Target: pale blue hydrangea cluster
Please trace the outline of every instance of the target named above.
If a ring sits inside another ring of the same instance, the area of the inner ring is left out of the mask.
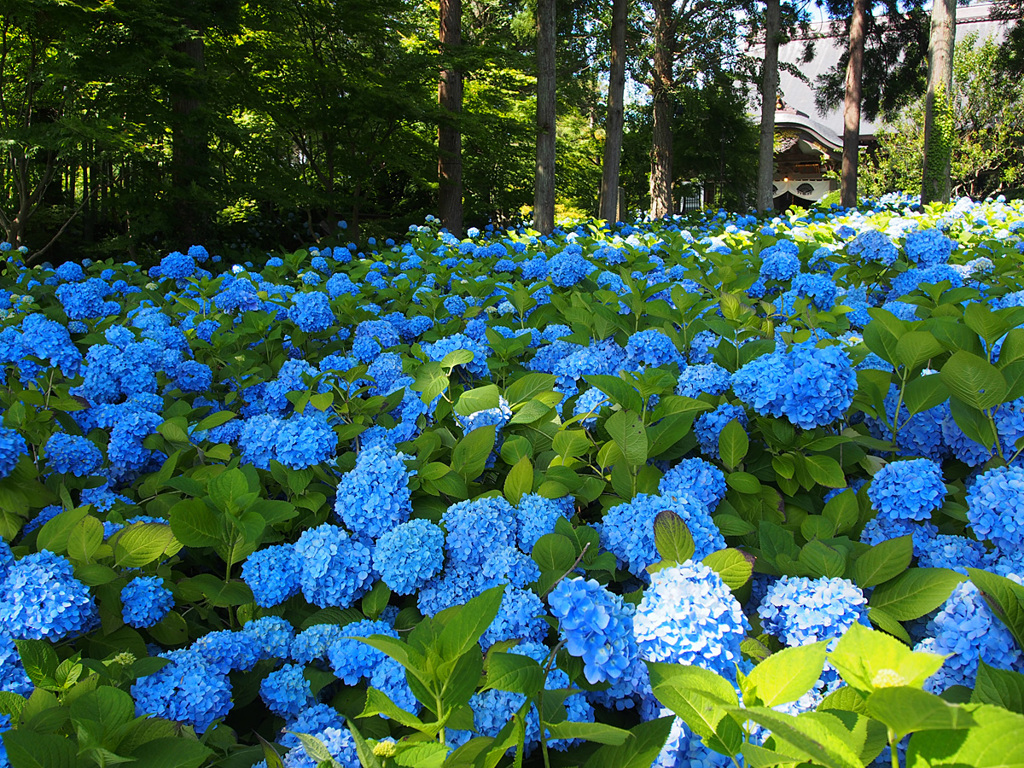
[[[655,367],[681,362],[682,359],[673,342],[665,333],[656,329],[650,329],[633,333],[629,338],[625,350],[627,364],[636,367]]]
[[[933,537],[926,538],[920,543],[918,558],[918,566],[928,568],[946,568],[967,575],[967,568],[985,568],[988,560],[985,548],[980,542],[957,535],[940,534]]]
[[[263,608],[271,608],[298,594],[301,590],[300,577],[302,562],[296,555],[294,546],[290,544],[280,544],[265,547],[250,554],[242,566],[242,578],[251,589],[256,603]]]
[[[609,551],[635,576],[641,577],[646,575],[646,568],[661,559],[655,546],[654,520],[661,511],[669,511],[679,516],[687,526],[695,544],[694,560],[701,560],[712,552],[725,548],[725,539],[712,520],[707,508],[692,496],[684,492],[672,496],[655,496],[641,493],[636,495],[630,502],[613,507],[605,515],[601,530],[601,543]]]
[[[978,539],[988,540],[1005,552],[1015,551],[1024,546],[1024,468],[1012,467],[996,467],[981,474],[967,492],[968,520],[972,531]]]
[[[722,403],[713,410],[702,413],[695,420],[693,429],[701,453],[710,458],[720,458],[719,451],[719,443],[721,432],[730,421],[737,420],[744,429],[748,426],[748,419],[745,411],[742,406],[730,403]]]
[[[150,627],[159,622],[168,614],[174,604],[173,593],[164,586],[164,580],[160,577],[153,577],[136,577],[129,581],[121,591],[122,613],[123,620],[129,625],[136,628]]]
[[[840,637],[855,623],[867,624],[867,600],[861,590],[848,580],[840,578],[812,578],[783,576],[768,587],[765,596],[757,610],[765,631],[775,636],[787,646],[805,645],[823,640],[832,640]]]
[[[549,594],[548,598],[551,614],[558,620],[560,635],[569,654],[584,659],[584,676],[591,684],[618,679],[633,663],[638,653],[633,635],[633,607],[623,602],[621,597],[609,592],[596,581],[577,577],[572,579],[562,579]]]
[[[785,417],[794,424],[805,429],[827,425],[841,418],[850,406],[857,389],[857,378],[847,354],[840,346],[817,347],[809,343],[795,344],[789,352],[776,352],[759,357],[744,365],[732,376],[732,387],[737,397],[763,416]]]
[[[486,345],[464,334],[457,333],[450,336],[444,337],[435,342],[422,344],[421,347],[430,360],[440,362],[451,352],[458,350],[467,350],[473,354],[473,359],[463,365],[468,373],[475,377],[482,378],[489,376],[489,370],[487,361],[488,353]]]
[[[135,701],[137,715],[156,715],[194,727],[197,733],[203,733],[217,720],[227,715],[232,705],[232,689],[226,673],[219,670],[198,653],[191,650],[180,650],[159,654],[163,658],[170,659],[171,663],[154,673],[138,679],[131,687],[131,694]]]
[[[869,500],[880,516],[909,521],[928,521],[933,513],[941,508],[947,491],[943,480],[942,469],[936,462],[922,458],[894,462],[887,464],[876,473],[867,490]]]
[[[741,659],[740,644],[750,627],[739,603],[717,573],[701,563],[691,560],[682,564],[661,570],[653,574],[650,586],[646,589],[633,621],[634,633],[642,658],[648,661],[696,665],[728,677],[734,676],[735,664]]]
[[[25,670],[13,638],[5,630],[0,630],[0,691],[6,691],[27,697],[33,692],[34,685]]]
[[[717,396],[726,393],[731,385],[731,374],[724,368],[714,363],[699,365],[691,365],[683,369],[678,377],[675,391],[677,395],[693,398],[698,398],[702,393]]]
[[[409,518],[412,511],[411,495],[408,483],[411,474],[404,464],[405,456],[385,443],[378,443],[365,448],[357,454],[355,468],[343,476],[339,484],[335,505],[335,510],[339,518],[353,534],[375,539]]]
[[[716,466],[700,458],[690,458],[681,461],[666,472],[659,482],[659,495],[671,497],[686,495],[694,497],[712,512],[725,497],[727,488],[724,473]]]
[[[538,539],[543,535],[553,532],[558,518],[570,518],[573,513],[573,501],[571,496],[553,499],[530,493],[523,495],[516,506],[515,513],[517,526],[516,537],[519,548],[524,552],[531,552]]]
[[[331,329],[337,322],[336,318],[330,305],[330,300],[327,294],[319,291],[314,291],[303,293],[296,293],[292,298],[292,306],[289,312],[289,317],[299,329],[306,333],[318,333]]]
[[[348,685],[355,685],[362,679],[369,677],[376,666],[387,658],[386,654],[357,639],[380,635],[397,638],[398,634],[386,621],[365,619],[342,627],[342,638],[331,643],[326,650],[331,668],[337,678]]]
[[[877,230],[871,229],[862,232],[846,245],[847,255],[858,256],[863,260],[877,262],[885,266],[891,266],[899,256],[896,246],[887,235]]]
[[[309,682],[304,676],[304,668],[298,664],[288,663],[268,674],[260,684],[260,696],[271,712],[283,718],[295,717],[303,710],[315,702]]]
[[[93,442],[85,437],[63,433],[54,433],[47,441],[44,447],[44,453],[46,457],[48,466],[55,472],[72,474],[77,477],[84,477],[93,474],[103,462],[103,455]]]
[[[935,228],[913,231],[907,235],[904,245],[904,251],[909,261],[924,267],[928,267],[947,263],[954,248],[954,242],[941,231]]]
[[[732,757],[715,752],[705,745],[699,736],[689,728],[681,718],[675,717],[667,740],[650,768],[727,768],[734,765]],[[651,718],[673,716],[672,710],[665,708],[653,713]]]
[[[505,587],[498,613],[481,638],[480,643],[485,651],[497,642],[520,640],[518,641],[540,642],[545,641],[550,627],[544,619],[546,611],[543,602],[532,590],[515,587]]]
[[[303,531],[294,546],[295,554],[301,564],[300,571],[300,584],[302,592],[307,601],[321,607],[335,606],[344,608],[349,606],[372,586],[375,576],[372,566],[372,551],[366,543],[349,535],[344,529],[329,523]]]
[[[884,541],[909,535],[912,537],[914,555],[920,556],[924,553],[926,543],[937,535],[938,527],[929,522],[914,522],[907,520],[878,515],[866,522],[860,536],[861,542],[874,546]]]
[[[782,281],[790,280],[800,271],[800,261],[798,253],[798,247],[793,241],[782,240],[774,245],[762,250],[760,255],[762,262],[759,271],[761,278]]]
[[[1010,631],[992,612],[982,594],[973,583],[966,581],[957,586],[940,611],[928,625],[927,636],[915,649],[948,656],[940,670],[926,681],[925,689],[939,694],[953,684],[973,687],[979,658],[997,668],[1024,671],[1024,659]]]
[[[72,564],[62,556],[44,550],[18,559],[10,566],[0,587],[0,626],[15,639],[43,639],[54,642],[92,630],[99,624],[99,616],[95,602],[88,588],[75,576]]]
[[[611,405],[611,401],[605,393],[594,386],[584,391],[578,398],[573,410],[573,416],[584,416],[580,423],[586,428],[590,429],[596,426],[597,420],[603,409]]]
[[[0,478],[9,476],[16,466],[21,456],[28,454],[28,448],[24,438],[16,430],[0,426]]]
[[[436,525],[428,520],[413,519],[396,526],[382,535],[376,543],[373,556],[374,569],[380,574],[381,578],[393,592],[404,595],[413,594],[429,580],[440,572],[444,561],[444,532]]]

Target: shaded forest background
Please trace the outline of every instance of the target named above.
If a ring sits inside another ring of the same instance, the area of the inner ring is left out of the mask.
[[[464,226],[504,225],[530,218],[537,158],[537,0],[462,0],[460,45],[440,45],[438,3],[413,0],[99,0],[0,0],[0,225],[7,240],[54,261],[85,258],[145,259],[199,242],[228,253],[297,247],[336,237],[344,242],[396,236],[438,209],[438,130],[447,125],[460,134]],[[759,128],[747,114],[762,76],[760,61],[745,54],[747,42],[763,36],[763,5],[749,0],[625,3],[627,89],[619,182],[630,211],[649,210],[653,135],[652,72],[655,26],[659,16],[671,23],[671,82],[661,97],[671,106],[671,188],[677,200],[691,183],[713,183],[714,204],[737,208],[754,204]],[[555,6],[557,123],[555,175],[559,211],[597,215],[608,109],[612,2],[561,0]],[[927,68],[920,52],[899,83],[865,81],[865,100],[879,104],[887,86],[892,109],[905,109],[922,91]],[[437,102],[440,72],[462,72],[463,108],[455,115]],[[927,42],[928,17],[919,6],[892,4],[887,12],[920,40]],[[806,6],[784,2],[782,41],[808,20]],[[890,27],[877,30],[868,58],[903,44]],[[841,29],[852,11],[838,1],[827,8]],[[1012,61],[1010,49],[996,58]]]

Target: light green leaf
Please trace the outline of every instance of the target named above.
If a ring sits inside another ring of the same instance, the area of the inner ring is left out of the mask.
[[[827,640],[809,645],[786,648],[770,656],[755,667],[747,677],[742,686],[744,691],[744,702],[748,701],[747,697],[752,695],[764,706],[771,707],[795,701],[809,691],[820,678],[825,663]]]

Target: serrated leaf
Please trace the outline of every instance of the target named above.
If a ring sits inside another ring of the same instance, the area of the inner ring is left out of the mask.
[[[654,537],[657,550],[665,562],[684,563],[692,557],[695,551],[695,543],[686,524],[679,515],[670,510],[663,510],[657,514],[654,520]]]
[[[812,689],[820,677],[825,664],[827,640],[816,643],[784,649],[771,655],[752,670],[742,685],[745,703],[748,695],[753,695],[764,706],[771,707],[795,701]]]
[[[876,587],[869,601],[869,606],[881,608],[898,621],[907,621],[921,617],[943,604],[957,584],[965,580],[963,576],[953,571],[939,568],[912,568],[901,575]]]
[[[642,421],[638,415],[631,411],[617,411],[608,418],[604,425],[610,436],[621,452],[627,464],[632,467],[636,467],[646,463],[648,456],[648,443],[645,429]]]

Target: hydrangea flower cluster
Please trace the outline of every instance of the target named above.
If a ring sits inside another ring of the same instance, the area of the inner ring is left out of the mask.
[[[601,533],[601,543],[620,560],[631,573],[639,577],[645,576],[647,567],[661,560],[655,544],[654,520],[661,511],[671,511],[680,517],[687,526],[695,544],[694,560],[701,560],[712,552],[725,548],[725,539],[712,520],[706,507],[687,493],[682,492],[672,496],[654,496],[646,494],[637,494],[629,503],[621,504],[610,509],[604,518]]]
[[[355,534],[375,539],[395,526],[407,520],[412,510],[408,481],[411,474],[404,464],[404,456],[385,443],[377,443],[366,448],[357,455],[355,468],[343,476],[338,486],[335,510],[340,520]]]
[[[103,459],[102,453],[91,441],[84,437],[62,433],[54,433],[46,443],[44,449],[48,464],[54,471],[61,473],[70,473],[77,477],[83,477],[93,474],[102,463]]]
[[[121,591],[122,615],[125,622],[134,628],[143,628],[152,626],[162,620],[174,605],[173,593],[163,586],[163,579],[159,577],[137,577],[128,582]]]
[[[696,499],[712,512],[724,498],[727,490],[725,475],[719,468],[702,459],[692,458],[683,460],[667,471],[659,482],[659,495],[673,497],[688,495]]]
[[[926,638],[915,649],[948,656],[938,672],[926,681],[925,688],[935,693],[940,693],[953,684],[973,687],[979,658],[997,668],[1024,671],[1024,657],[1006,626],[995,617],[978,588],[968,581],[957,586],[940,611],[928,625]]]
[[[860,589],[848,580],[840,578],[812,578],[783,576],[768,587],[764,598],[757,609],[763,628],[789,646],[805,645],[824,640],[831,640],[841,637],[849,627],[858,622],[867,625],[867,600]]]
[[[53,642],[91,630],[98,624],[99,618],[94,600],[88,588],[74,576],[72,564],[63,557],[44,550],[25,556],[11,565],[0,587],[0,627],[16,639],[45,639]]]
[[[796,344],[790,352],[777,352],[761,356],[744,365],[733,375],[732,383],[734,394],[760,414],[766,416],[785,417],[794,424],[805,429],[826,425],[842,417],[851,404],[857,389],[857,379],[847,353],[839,346],[817,347],[810,343]]]
[[[416,519],[400,524],[383,534],[376,543],[373,558],[374,568],[392,591],[399,594],[413,594],[429,580],[440,572],[444,561],[444,533],[437,525],[427,520]]]
[[[719,442],[722,431],[729,422],[737,420],[745,429],[749,423],[744,407],[730,403],[722,403],[712,411],[702,413],[696,420],[694,424],[694,430],[701,453],[710,458],[719,458]]]
[[[194,727],[197,733],[204,733],[214,721],[227,715],[232,706],[231,687],[226,674],[212,665],[200,654],[191,650],[178,650],[159,655],[168,659],[172,662],[154,673],[138,679],[131,687],[131,693],[135,701],[137,715],[157,715]]]
[[[302,593],[309,602],[320,607],[336,606],[347,607],[369,590],[375,578],[372,566],[372,551],[368,545],[350,535],[342,528],[328,524],[304,530],[294,546],[295,555],[301,563],[299,579]]]
[[[1012,552],[1024,546],[1024,468],[1012,467],[996,467],[981,474],[967,492],[968,518],[971,529],[977,538],[990,541],[1005,552]]]
[[[683,369],[678,378],[675,393],[681,396],[696,398],[703,394],[718,396],[727,392],[731,385],[731,375],[725,368],[713,363],[699,365],[692,365]]]
[[[632,665],[637,653],[633,632],[633,609],[618,596],[607,591],[596,581],[577,578],[561,580],[549,594],[548,600],[552,615],[559,621],[559,629],[567,651],[572,655],[583,659],[586,679],[592,684],[617,679]]]
[[[941,468],[936,462],[922,458],[889,463],[877,472],[867,490],[868,498],[880,516],[909,521],[922,521],[930,519],[932,512],[941,508],[946,492]]]
[[[634,617],[634,633],[641,655],[645,660],[699,666],[730,678],[734,673],[734,664],[740,660],[740,644],[750,627],[739,603],[718,575],[706,565],[691,561],[653,573],[650,587],[646,590]]]

